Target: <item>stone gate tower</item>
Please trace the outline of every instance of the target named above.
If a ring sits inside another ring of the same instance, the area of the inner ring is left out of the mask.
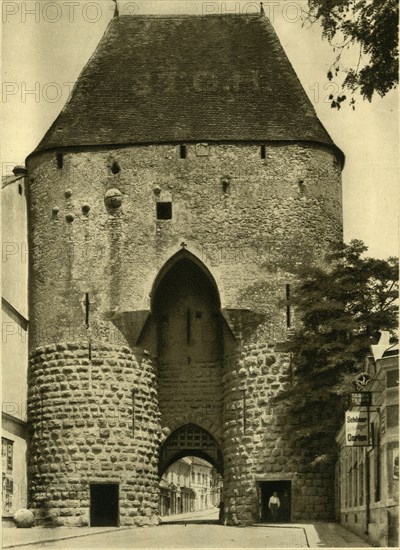
[[[95,52],[83,70],[67,104],[27,162],[29,174],[31,336],[29,382],[30,451],[29,455],[30,503],[41,520],[51,520],[58,524],[80,524],[88,514],[92,525],[144,525],[158,522],[158,477],[176,459],[189,454],[206,458],[223,474],[225,510],[228,524],[244,524],[262,519],[271,490],[281,492],[287,519],[325,519],[333,514],[330,478],[306,466],[306,449],[290,449],[285,426],[271,406],[271,397],[292,383],[290,357],[282,345],[294,320],[288,299],[297,263],[319,261],[330,241],[342,239],[341,179],[342,155],[321,125],[267,18],[258,15],[224,16],[115,16]]]

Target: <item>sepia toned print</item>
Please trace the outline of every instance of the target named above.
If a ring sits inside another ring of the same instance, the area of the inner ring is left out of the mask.
[[[374,194],[367,158],[359,176],[366,175],[366,196],[361,198],[357,175],[359,148],[353,139],[352,116],[359,131],[365,126],[360,115],[370,108],[368,135],[396,104],[389,90],[368,107],[353,81],[353,96],[340,79],[346,57],[312,51],[312,44],[324,44],[307,2],[137,2],[84,0],[76,2],[3,2],[3,26],[10,41],[10,29],[30,29],[32,68],[18,56],[25,78],[5,77],[2,101],[10,140],[3,164],[3,276],[3,421],[2,454],[4,547],[52,544],[55,548],[104,547],[170,548],[398,546],[398,348],[395,338],[397,286],[395,260],[368,260],[360,237],[379,259],[393,255],[396,238],[389,228],[365,229],[367,220],[381,221],[380,205],[365,202]],[[380,202],[393,229],[395,185],[392,143],[376,160],[385,175]],[[329,283],[329,273],[343,273],[343,284]],[[28,118],[25,126],[16,124],[19,109]],[[299,37],[299,54],[290,43],[296,32]],[[383,143],[396,134],[393,122]],[[6,48],[7,71],[13,73]]]

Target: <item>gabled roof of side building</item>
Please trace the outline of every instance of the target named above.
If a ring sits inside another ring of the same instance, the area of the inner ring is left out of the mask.
[[[112,19],[96,50],[82,71],[69,100],[34,152],[71,147],[202,141],[283,141],[312,142],[331,147],[343,158],[318,118],[289,61],[269,20],[261,15],[232,15],[220,16],[120,16]]]

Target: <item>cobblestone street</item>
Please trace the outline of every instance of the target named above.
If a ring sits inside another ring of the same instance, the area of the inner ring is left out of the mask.
[[[28,548],[62,548],[66,549],[113,548],[279,548],[357,548],[370,546],[364,541],[339,525],[332,523],[289,524],[275,525],[262,524],[246,527],[230,527],[219,525],[217,521],[217,511],[212,510],[164,518],[163,524],[157,527],[139,528],[125,528],[111,530],[107,528],[97,529],[92,535],[90,528],[70,528],[21,530],[7,529],[3,534],[3,548],[17,547],[21,549]],[[32,544],[23,544],[28,541]]]

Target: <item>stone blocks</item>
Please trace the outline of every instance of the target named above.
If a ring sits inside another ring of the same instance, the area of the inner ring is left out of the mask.
[[[123,526],[126,520],[123,503],[130,511],[129,518],[140,518],[138,523],[143,524],[142,516],[148,516],[147,510],[157,506],[157,495],[146,492],[146,498],[139,502],[128,497],[128,482],[136,480],[139,486],[144,487],[144,482],[157,483],[157,452],[159,441],[159,415],[156,399],[150,397],[146,387],[153,384],[154,374],[150,359],[139,363],[128,348],[103,345],[98,351],[104,354],[108,352],[112,362],[120,367],[124,375],[124,385],[118,385],[120,393],[119,401],[114,401],[114,392],[104,391],[114,385],[112,369],[108,372],[98,371],[99,376],[89,382],[91,399],[76,400],[76,392],[67,393],[54,380],[60,374],[68,388],[73,382],[81,389],[87,386],[86,370],[82,370],[81,348],[77,342],[75,351],[59,358],[56,366],[46,370],[45,364],[50,362],[56,353],[51,345],[32,352],[29,376],[30,386],[28,413],[32,424],[31,447],[29,466],[33,499],[32,504],[41,522],[48,521],[66,525],[82,524],[82,515],[89,513],[89,487],[91,482],[111,480],[120,484],[121,505],[120,522]],[[135,407],[139,410],[146,409],[149,422],[136,421],[132,408],[132,390],[135,390]],[[41,380],[49,382],[49,386],[39,384]],[[148,424],[154,428],[150,432],[147,428]],[[137,466],[140,462],[142,466],[139,473]],[[48,414],[48,420],[44,421],[44,414]],[[124,454],[127,448],[129,453],[127,458]],[[107,356],[102,359],[107,365]],[[77,481],[71,482],[75,474]],[[35,399],[39,391],[40,399]]]
[[[31,424],[29,473],[31,502],[40,520],[63,524],[82,523],[88,514],[90,482],[111,480],[120,484],[120,517],[122,525],[151,524],[157,521],[158,453],[165,436],[186,423],[198,423],[219,441],[224,460],[225,507],[229,523],[242,525],[257,519],[256,479],[260,477],[293,476],[293,518],[314,519],[332,511],[331,503],[320,499],[319,491],[330,494],[324,480],[301,464],[301,454],[290,448],[281,419],[271,405],[271,399],[291,383],[290,358],[276,346],[287,337],[285,286],[294,283],[296,267],[301,262],[320,262],[329,243],[342,238],[340,166],[330,148],[310,143],[266,143],[266,159],[260,159],[258,143],[209,143],[207,156],[195,155],[196,144],[187,144],[187,159],[180,159],[176,143],[64,151],[62,169],[57,166],[55,153],[49,150],[27,160],[30,180],[29,196],[31,284],[30,359],[28,412]],[[209,272],[218,289],[222,314],[232,321],[224,326],[224,359],[211,364],[171,365],[173,384],[159,384],[157,325],[151,325],[151,295],[157,275],[169,259],[181,250],[182,243]],[[156,201],[172,201],[172,220],[157,220]],[[187,375],[184,391],[179,384],[179,368]],[[151,327],[145,343],[142,329],[145,323]],[[118,174],[110,171],[109,166],[118,163]]]

